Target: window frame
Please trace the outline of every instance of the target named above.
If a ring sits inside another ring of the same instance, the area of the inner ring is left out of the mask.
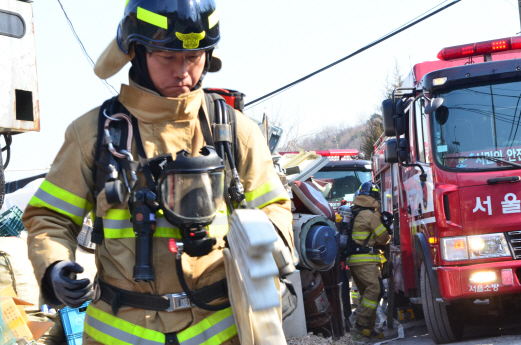
[[[27,27],[26,23],[23,17],[18,13],[0,9],[0,13],[3,13],[8,15],[15,16],[19,18],[21,22],[23,27],[23,31],[21,35],[14,35],[0,31],[0,36],[4,36],[13,38],[20,39],[24,37],[26,33]]]

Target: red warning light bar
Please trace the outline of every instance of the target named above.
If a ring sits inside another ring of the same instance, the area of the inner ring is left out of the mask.
[[[494,40],[462,45],[444,48],[437,55],[438,59],[447,61],[457,59],[474,56],[488,54],[505,51],[521,49],[521,37],[509,37],[511,38],[506,38]]]
[[[355,149],[334,149],[332,150],[315,150],[316,154],[323,156],[334,156],[338,157],[351,156],[355,156],[359,154],[359,151]],[[288,151],[286,152],[279,152],[280,155],[291,154],[298,154],[301,152],[295,151]]]

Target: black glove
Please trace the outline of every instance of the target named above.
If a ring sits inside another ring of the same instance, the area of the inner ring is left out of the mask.
[[[394,216],[389,212],[385,211],[381,213],[381,217],[380,218],[382,223],[386,228],[388,230],[389,234],[392,234],[391,229],[391,225],[393,224]]]
[[[77,308],[84,304],[87,301],[92,299],[94,292],[92,289],[92,284],[89,279],[84,279],[78,280],[70,278],[70,273],[81,273],[85,270],[80,265],[71,261],[60,261],[51,269],[50,276],[54,292],[59,301],[72,308]]]

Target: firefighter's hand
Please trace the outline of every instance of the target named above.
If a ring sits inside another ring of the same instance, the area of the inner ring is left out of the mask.
[[[87,301],[92,299],[94,292],[92,289],[92,284],[89,279],[84,279],[78,280],[69,278],[71,273],[81,273],[85,270],[80,265],[71,261],[60,261],[52,268],[51,275],[51,279],[54,292],[59,301],[72,308],[77,308],[84,304]]]
[[[383,225],[389,230],[391,225],[392,225],[394,218],[394,216],[389,212],[385,211],[381,213],[381,217],[380,218]]]

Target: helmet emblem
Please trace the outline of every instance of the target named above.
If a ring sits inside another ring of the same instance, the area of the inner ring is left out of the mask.
[[[188,49],[194,49],[199,47],[199,44],[201,40],[205,38],[206,34],[204,30],[200,33],[194,33],[184,34],[176,32],[176,34],[177,38],[183,42],[183,48]]]

